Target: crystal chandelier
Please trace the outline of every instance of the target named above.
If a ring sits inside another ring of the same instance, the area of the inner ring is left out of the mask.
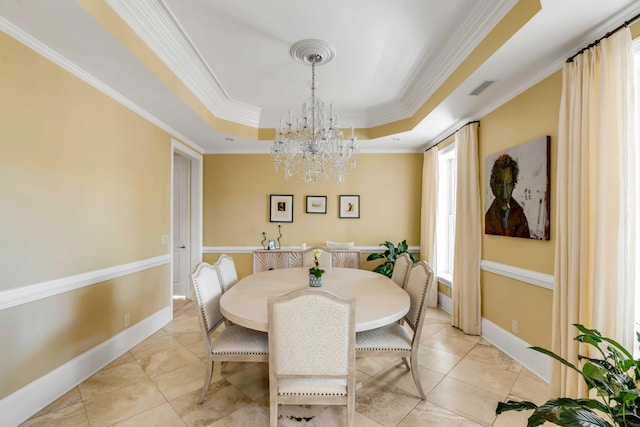
[[[303,40],[293,45],[290,51],[291,57],[311,66],[312,77],[311,84],[311,97],[306,99],[302,106],[302,114],[294,123],[291,110],[288,119],[282,119],[276,133],[271,152],[274,160],[274,167],[276,171],[283,167],[285,179],[295,178],[308,183],[315,183],[327,178],[343,182],[345,178],[356,166],[356,157],[359,151],[353,127],[351,129],[351,136],[347,141],[343,141],[343,134],[339,127],[337,116],[331,104],[327,114],[322,100],[315,95],[316,88],[315,67],[328,62],[333,58],[334,52],[330,46],[321,40]]]

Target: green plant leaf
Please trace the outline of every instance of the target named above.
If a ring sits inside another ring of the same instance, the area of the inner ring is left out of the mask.
[[[380,259],[385,257],[381,254],[377,253],[372,253],[367,257],[367,261],[375,260]]]
[[[563,358],[557,355],[551,351],[541,347],[535,346],[531,346],[533,347],[528,347],[534,350],[547,355],[553,358],[566,366],[567,366],[574,370],[582,375],[583,375],[580,369],[579,369],[574,365]]]
[[[560,412],[559,421],[559,425],[567,427],[612,427],[612,424],[594,413],[588,409],[576,408],[565,408]]]
[[[532,402],[526,401],[516,401],[510,400],[506,402],[499,402],[496,409],[496,414],[500,414],[507,411],[522,411],[527,410],[536,409],[538,406]]]

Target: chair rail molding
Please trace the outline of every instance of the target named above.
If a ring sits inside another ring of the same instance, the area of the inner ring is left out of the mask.
[[[12,289],[0,291],[0,310],[56,295],[131,274],[170,263],[172,257],[168,254],[164,255],[84,273],[52,280]]]
[[[253,251],[265,249],[261,246],[203,246],[202,252],[206,254],[231,253],[242,253],[251,254]],[[383,246],[355,246],[351,249],[358,250],[362,253],[377,253],[385,250]],[[409,252],[416,253],[420,252],[420,246],[409,246]],[[290,246],[288,247],[283,247],[279,250],[303,250],[298,246]]]
[[[555,283],[555,277],[552,275],[541,273],[525,269],[508,265],[486,260],[481,260],[481,267],[482,270],[507,277],[548,289],[553,290]]]

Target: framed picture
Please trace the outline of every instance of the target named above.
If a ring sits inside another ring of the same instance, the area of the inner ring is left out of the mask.
[[[339,195],[339,218],[360,218],[360,195]]]
[[[550,136],[544,136],[485,157],[485,234],[543,240],[550,240]]]
[[[293,222],[293,195],[270,195],[270,222]]]
[[[317,214],[326,214],[327,210],[327,196],[306,196],[306,213]]]

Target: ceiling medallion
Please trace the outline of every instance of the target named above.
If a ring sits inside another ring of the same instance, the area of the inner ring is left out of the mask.
[[[331,104],[327,115],[322,100],[315,95],[316,87],[315,66],[325,64],[331,61],[335,55],[334,49],[325,41],[314,39],[298,41],[290,48],[290,55],[296,60],[307,65],[311,65],[312,74],[311,89],[311,97],[305,100],[302,106],[302,114],[294,122],[291,109],[288,119],[281,119],[279,128],[276,128],[276,134],[271,151],[274,161],[274,167],[276,171],[283,167],[285,179],[296,178],[308,183],[320,182],[325,178],[334,179],[339,182],[344,182],[344,178],[355,168],[359,148],[352,125],[350,138],[343,142],[343,134],[339,127],[337,117]]]

